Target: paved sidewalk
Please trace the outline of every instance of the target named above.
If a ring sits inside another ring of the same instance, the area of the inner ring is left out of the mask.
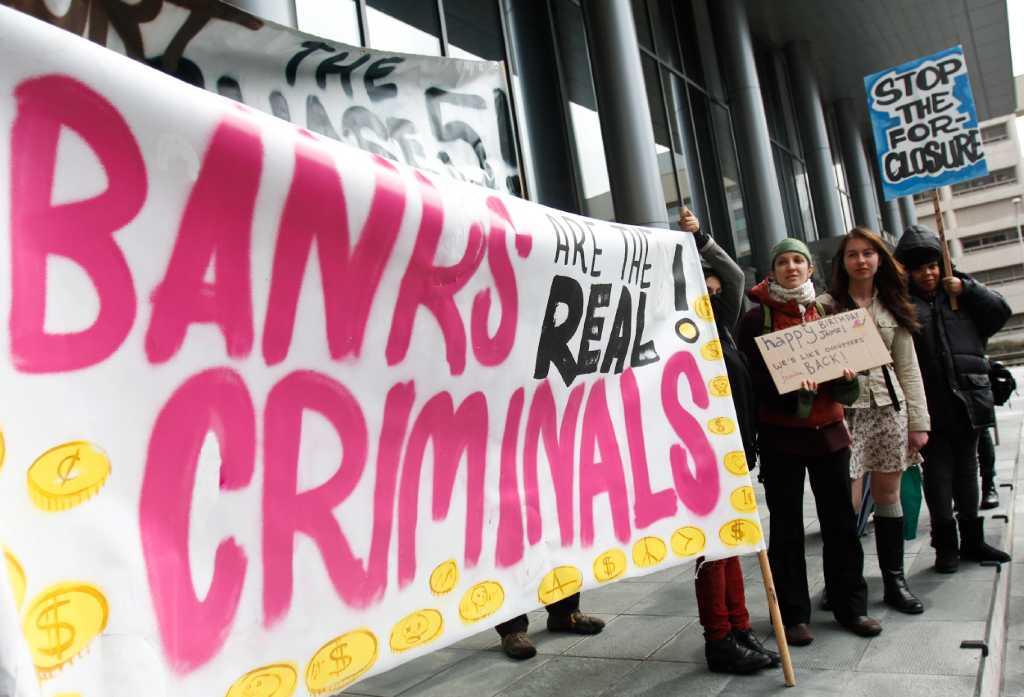
[[[984,661],[981,650],[960,648],[961,640],[985,640],[997,578],[996,569],[965,562],[957,574],[942,577],[931,570],[935,555],[928,543],[928,508],[923,507],[919,537],[907,543],[906,564],[910,586],[926,605],[925,614],[911,617],[890,610],[881,602],[882,586],[871,532],[863,541],[870,613],[883,622],[883,634],[867,641],[838,628],[829,613],[814,609],[812,624],[816,639],[810,646],[791,648],[798,686],[785,689],[781,670],[764,671],[751,677],[711,674],[704,663],[702,630],[697,619],[692,564],[583,593],[582,608],[605,619],[608,624],[602,635],[583,637],[547,633],[545,611],[531,613],[532,637],[540,654],[524,663],[508,660],[500,650],[496,633],[490,630],[352,686],[345,694],[381,697],[550,697],[581,696],[665,697],[673,695],[731,696],[777,694],[793,697],[800,695],[963,697],[977,693]],[[1018,524],[1016,533],[1007,639],[1003,695],[1024,697],[1024,525]],[[998,412],[997,470],[999,482],[1012,482],[1020,446],[1024,398],[1016,397]],[[805,498],[809,582],[815,608],[823,588],[821,542],[813,499],[808,487]],[[754,628],[775,646],[756,557],[745,557],[747,595]],[[1001,488],[1001,508],[986,512],[987,541],[1008,548],[1007,523],[991,516],[1006,513],[1015,496],[1017,513],[1024,513],[1024,465],[1015,491]],[[758,501],[765,500],[758,484]]]

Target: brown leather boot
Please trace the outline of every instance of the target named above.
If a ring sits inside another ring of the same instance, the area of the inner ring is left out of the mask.
[[[525,632],[515,632],[502,637],[501,644],[503,650],[508,657],[517,660],[523,660],[531,658],[535,656],[537,652],[535,648]]]
[[[548,614],[547,625],[548,630],[554,632],[568,632],[587,635],[599,634],[606,624],[599,618],[584,614],[577,610],[565,615]]]

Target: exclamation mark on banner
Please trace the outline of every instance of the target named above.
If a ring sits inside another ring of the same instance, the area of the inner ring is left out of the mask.
[[[675,253],[673,263],[674,290],[675,308],[678,311],[685,311],[689,310],[686,295],[686,282],[682,257],[683,251],[682,245],[677,244],[675,247]]]

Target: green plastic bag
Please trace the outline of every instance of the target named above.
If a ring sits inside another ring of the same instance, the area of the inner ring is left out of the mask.
[[[916,538],[922,501],[922,479],[921,468],[917,465],[913,465],[903,472],[901,479],[901,502],[904,518],[904,540],[911,540]]]

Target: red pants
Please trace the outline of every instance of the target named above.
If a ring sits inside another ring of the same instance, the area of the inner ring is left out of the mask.
[[[727,559],[700,564],[695,584],[700,621],[704,629],[705,638],[709,640],[719,640],[725,638],[733,629],[742,630],[750,629],[749,614],[746,607],[743,578],[740,563],[736,556]]]

